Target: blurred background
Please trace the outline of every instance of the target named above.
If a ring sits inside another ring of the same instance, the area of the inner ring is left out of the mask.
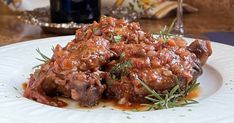
[[[206,39],[231,45],[234,45],[234,0],[184,0],[185,5],[184,6],[183,22],[184,24],[185,36],[188,37]],[[26,11],[31,11],[36,8],[47,7],[49,6],[49,0],[0,0],[0,46],[23,41],[34,39],[57,36],[68,35],[60,32],[53,33],[43,30],[40,26],[31,24],[27,24],[18,17],[24,15]],[[124,15],[115,15],[118,17],[130,17],[129,21],[139,21],[145,31],[149,31],[153,33],[156,33],[166,25],[170,25],[170,24],[176,16],[176,8],[175,4],[164,3],[167,1],[165,0],[131,0],[134,1],[138,1],[137,5],[143,5],[143,9],[146,9],[150,11],[149,13],[144,13],[144,10],[138,10],[141,6],[139,8],[135,8],[133,12],[126,12],[122,10],[111,11],[112,4],[124,6],[124,0],[101,0],[101,10],[102,14],[107,14],[111,15],[115,14],[119,12]],[[133,14],[138,14],[142,14],[137,17]],[[128,6],[132,7],[129,3]],[[172,2],[171,0],[168,2]],[[154,4],[150,4],[153,2]],[[150,7],[154,7],[153,9]]]

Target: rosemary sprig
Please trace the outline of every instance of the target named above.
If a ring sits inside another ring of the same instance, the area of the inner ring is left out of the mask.
[[[187,91],[184,93],[189,93],[200,85],[200,83],[196,83],[196,81],[193,81],[191,85],[187,85],[185,90]]]
[[[51,59],[42,53],[39,48],[36,49],[37,53],[42,57],[40,58],[35,58],[38,60],[42,62],[43,62],[43,63],[33,67],[34,68],[32,69],[37,68],[44,64],[49,62]],[[52,49],[53,51],[53,46]]]
[[[194,81],[183,90],[182,90],[178,84],[173,87],[169,92],[167,91],[164,93],[157,93],[155,90],[151,89],[148,85],[147,86],[143,80],[142,80],[137,76],[136,78],[142,85],[150,94],[145,97],[145,98],[151,102],[150,104],[141,104],[148,107],[147,111],[148,110],[155,110],[171,108],[175,107],[179,107],[184,106],[190,104],[198,103],[197,101],[190,99],[186,98],[186,97],[190,91],[191,92],[194,89],[199,86],[199,83],[196,83],[196,81]]]
[[[159,35],[157,39],[157,40],[162,39],[166,42],[167,42],[169,38],[174,37],[175,37],[177,36],[171,33],[171,32],[175,24],[176,20],[175,18],[169,27],[168,28],[165,24],[165,27],[161,30],[159,31],[158,35]]]

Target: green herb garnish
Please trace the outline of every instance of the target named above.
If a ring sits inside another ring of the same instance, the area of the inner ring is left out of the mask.
[[[126,116],[127,119],[131,119],[131,117],[130,116]]]
[[[139,111],[136,107],[135,109],[130,110],[134,112],[139,112],[140,110]]]
[[[120,59],[123,59],[125,57],[125,53],[123,51],[120,55]]]
[[[42,58],[35,58],[38,60],[42,62],[43,62],[43,63],[33,67],[33,69],[39,67],[44,64],[49,62],[51,59],[42,53],[39,48],[37,49],[36,50],[41,57]],[[55,50],[53,48],[52,46],[52,50]]]
[[[112,79],[117,80],[115,79],[120,79],[122,75],[123,76],[126,76],[128,74],[128,70],[132,65],[130,61],[124,61],[126,62],[118,63],[112,68],[110,72]]]
[[[175,37],[177,36],[171,33],[171,32],[175,24],[176,20],[177,19],[174,19],[170,26],[169,25],[169,29],[166,25],[161,31],[160,30],[158,34],[159,36],[158,35],[157,40],[162,39],[166,42],[167,42],[169,38],[174,37]]]
[[[176,107],[184,106],[189,104],[198,103],[197,101],[190,99],[186,98],[186,97],[188,94],[190,92],[200,84],[195,82],[197,81],[194,81],[183,90],[182,90],[178,84],[172,88],[170,92],[166,91],[165,93],[157,93],[155,90],[151,89],[148,85],[147,86],[143,80],[141,80],[138,76],[136,77],[142,85],[150,94],[145,97],[145,98],[151,102],[151,104],[141,104],[148,107],[147,111],[148,110],[153,110],[166,109]]]
[[[115,80],[115,76],[114,75],[110,76],[113,78],[106,81],[107,86],[108,85],[112,85],[113,81]]]
[[[122,39],[123,38],[119,35],[115,36],[114,37],[114,42],[116,43],[121,41]]]

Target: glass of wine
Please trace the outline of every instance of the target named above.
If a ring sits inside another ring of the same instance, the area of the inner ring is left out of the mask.
[[[91,23],[94,21],[98,21],[100,16],[100,9],[101,5],[100,0],[50,0],[50,4],[51,18],[52,22],[59,23],[65,23],[73,21],[73,22],[80,23]]]
[[[173,32],[174,33],[180,36],[183,36],[184,35],[183,20],[183,0],[178,0],[177,15],[176,22],[174,27]]]

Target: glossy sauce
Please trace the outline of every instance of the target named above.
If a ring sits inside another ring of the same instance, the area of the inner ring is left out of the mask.
[[[133,103],[130,105],[123,104],[119,104],[118,105],[117,100],[109,99],[102,99],[98,105],[91,107],[80,107],[78,103],[77,106],[77,108],[86,109],[88,110],[97,108],[106,107],[113,107],[117,109],[119,109],[125,111],[134,111],[132,110],[140,111],[144,111],[148,108],[147,107],[142,105],[139,103]],[[194,99],[198,97],[200,93],[201,89],[200,86],[196,88],[189,93],[187,93],[189,94],[185,97],[189,99]],[[59,97],[59,99],[63,100],[67,105],[63,106],[65,107],[68,106],[71,102],[75,102],[74,101],[68,98]],[[23,90],[25,90],[27,86],[27,84],[25,81],[22,85]],[[62,108],[64,107],[59,107]]]
[[[147,102],[145,98],[141,95],[146,95],[147,93],[141,85],[143,83],[156,91],[163,92],[174,87],[177,84],[174,77],[179,77],[181,87],[185,87],[188,81],[196,80],[202,73],[202,69],[198,57],[192,52],[188,50],[185,42],[177,42],[174,38],[169,40],[168,42],[160,38],[155,39],[152,34],[143,31],[138,23],[127,23],[122,20],[118,20],[110,17],[103,17],[99,23],[95,22],[90,25],[83,26],[76,31],[76,37],[63,48],[60,44],[56,45],[53,51],[53,55],[47,63],[42,65],[37,71],[30,75],[29,83],[25,91],[24,96],[29,99],[53,106],[62,106],[62,101],[53,97],[59,95],[76,100],[68,106],[75,108],[72,104],[90,107],[95,106],[104,97],[118,100],[112,106],[128,110],[141,106],[138,104],[126,105],[118,105],[117,103],[126,104]],[[199,48],[204,46],[206,48],[205,44],[200,44],[198,40],[194,47]],[[197,96],[193,94],[189,94],[192,95]]]
[[[121,104],[116,104],[118,103],[115,101],[110,102],[114,104],[112,104],[113,106],[114,107],[121,110],[129,110],[133,111],[132,110],[140,111],[144,111],[148,108],[145,106],[140,105],[142,104],[137,103],[129,105]],[[189,99],[194,99],[198,97],[200,93],[201,89],[200,90],[200,86],[196,88],[189,93],[187,93],[189,94],[185,97]]]
[[[118,104],[117,100],[109,99],[103,99],[100,101],[100,105],[103,107],[104,106],[113,107],[120,110],[126,111],[130,111],[134,110],[139,111],[144,111],[148,108],[144,106],[139,103],[132,103],[131,105],[123,104]]]
[[[200,93],[201,89],[199,85],[198,87],[193,90],[189,93],[187,93],[189,94],[185,97],[189,99],[194,99],[198,97]]]
[[[134,103],[136,104],[127,105],[123,104],[118,104],[114,105],[114,107],[121,110],[125,110],[130,111],[128,110],[134,111],[132,110],[140,111],[144,111],[148,108],[147,107],[142,105],[138,103]]]
[[[22,89],[25,91],[27,87],[27,83],[25,81],[22,85]]]

